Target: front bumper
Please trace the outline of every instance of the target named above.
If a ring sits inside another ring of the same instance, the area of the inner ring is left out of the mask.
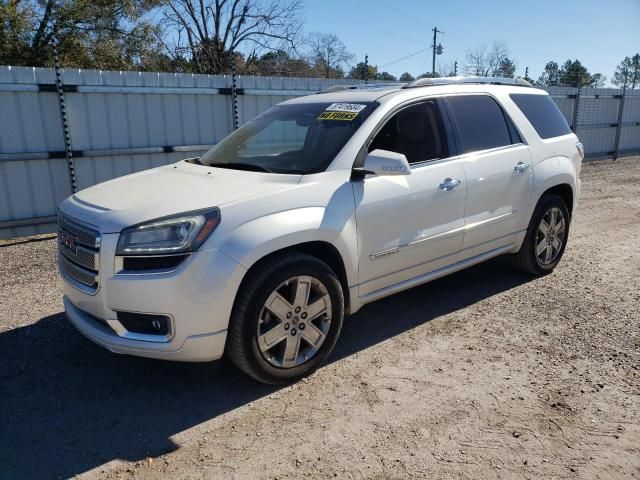
[[[67,316],[71,322],[82,334],[95,343],[104,347],[114,353],[166,360],[190,362],[204,362],[218,359],[223,355],[226,338],[226,330],[215,333],[198,335],[188,337],[180,344],[167,345],[163,343],[147,342],[124,338],[115,335],[113,330],[94,317],[79,309],[65,295],[64,305]],[[170,348],[162,348],[166,345]]]
[[[69,319],[78,330],[91,340],[115,353],[169,360],[198,362],[216,360],[223,355],[228,324],[236,293],[245,272],[245,268],[216,250],[196,251],[175,270],[161,273],[119,273],[115,271],[115,251],[118,234],[103,234],[100,251],[100,281],[97,290],[91,294],[73,284],[62,276],[65,310]],[[152,336],[128,333],[117,319],[117,311],[167,315],[171,320],[171,335],[156,338]]]

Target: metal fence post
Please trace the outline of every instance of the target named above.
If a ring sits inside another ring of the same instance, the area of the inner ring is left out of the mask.
[[[573,112],[572,123],[571,127],[574,133],[577,134],[578,123],[580,103],[581,89],[580,87],[577,87],[577,91],[575,95],[574,110]]]
[[[626,81],[623,86],[622,93],[620,99],[618,110],[616,129],[615,139],[614,143],[613,160],[617,160],[619,151],[620,140],[623,127],[623,121],[624,109],[626,94]]]
[[[76,194],[77,188],[75,166],[68,119],[63,86],[58,54],[57,44],[58,40],[56,27],[54,27],[53,53],[54,61],[55,83],[64,139],[65,156],[67,163],[71,192]]]
[[[232,98],[232,110],[233,130],[237,130],[239,126],[238,109],[237,75],[236,68],[235,52],[232,49],[231,53],[232,61],[232,86],[231,90]]]

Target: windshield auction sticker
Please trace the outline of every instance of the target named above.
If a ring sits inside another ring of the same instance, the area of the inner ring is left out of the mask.
[[[334,103],[330,105],[319,115],[318,120],[335,120],[350,121],[354,120],[357,116],[366,106],[362,104],[340,103]]]

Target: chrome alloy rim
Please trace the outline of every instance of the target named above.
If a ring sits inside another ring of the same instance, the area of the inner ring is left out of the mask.
[[[562,211],[555,207],[548,210],[543,217],[538,228],[536,242],[536,256],[539,262],[543,265],[550,265],[557,259],[564,243],[566,234],[566,223]]]
[[[260,313],[257,331],[258,348],[266,360],[273,365],[280,368],[292,368],[300,365],[315,356],[327,337],[331,323],[332,309],[331,299],[327,290],[323,283],[311,276],[296,276],[280,284],[268,297]]]

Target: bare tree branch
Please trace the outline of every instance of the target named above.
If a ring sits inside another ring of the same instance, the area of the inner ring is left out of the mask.
[[[244,45],[253,44],[269,50],[279,49],[284,42],[294,46],[301,31],[300,13],[302,8],[300,0],[171,0],[162,9],[166,21],[176,31],[186,31],[187,45],[178,43],[185,37],[177,36],[168,47],[169,52],[188,48],[190,58],[196,63],[198,71],[209,73],[218,73],[229,70],[232,53],[242,49]]]

